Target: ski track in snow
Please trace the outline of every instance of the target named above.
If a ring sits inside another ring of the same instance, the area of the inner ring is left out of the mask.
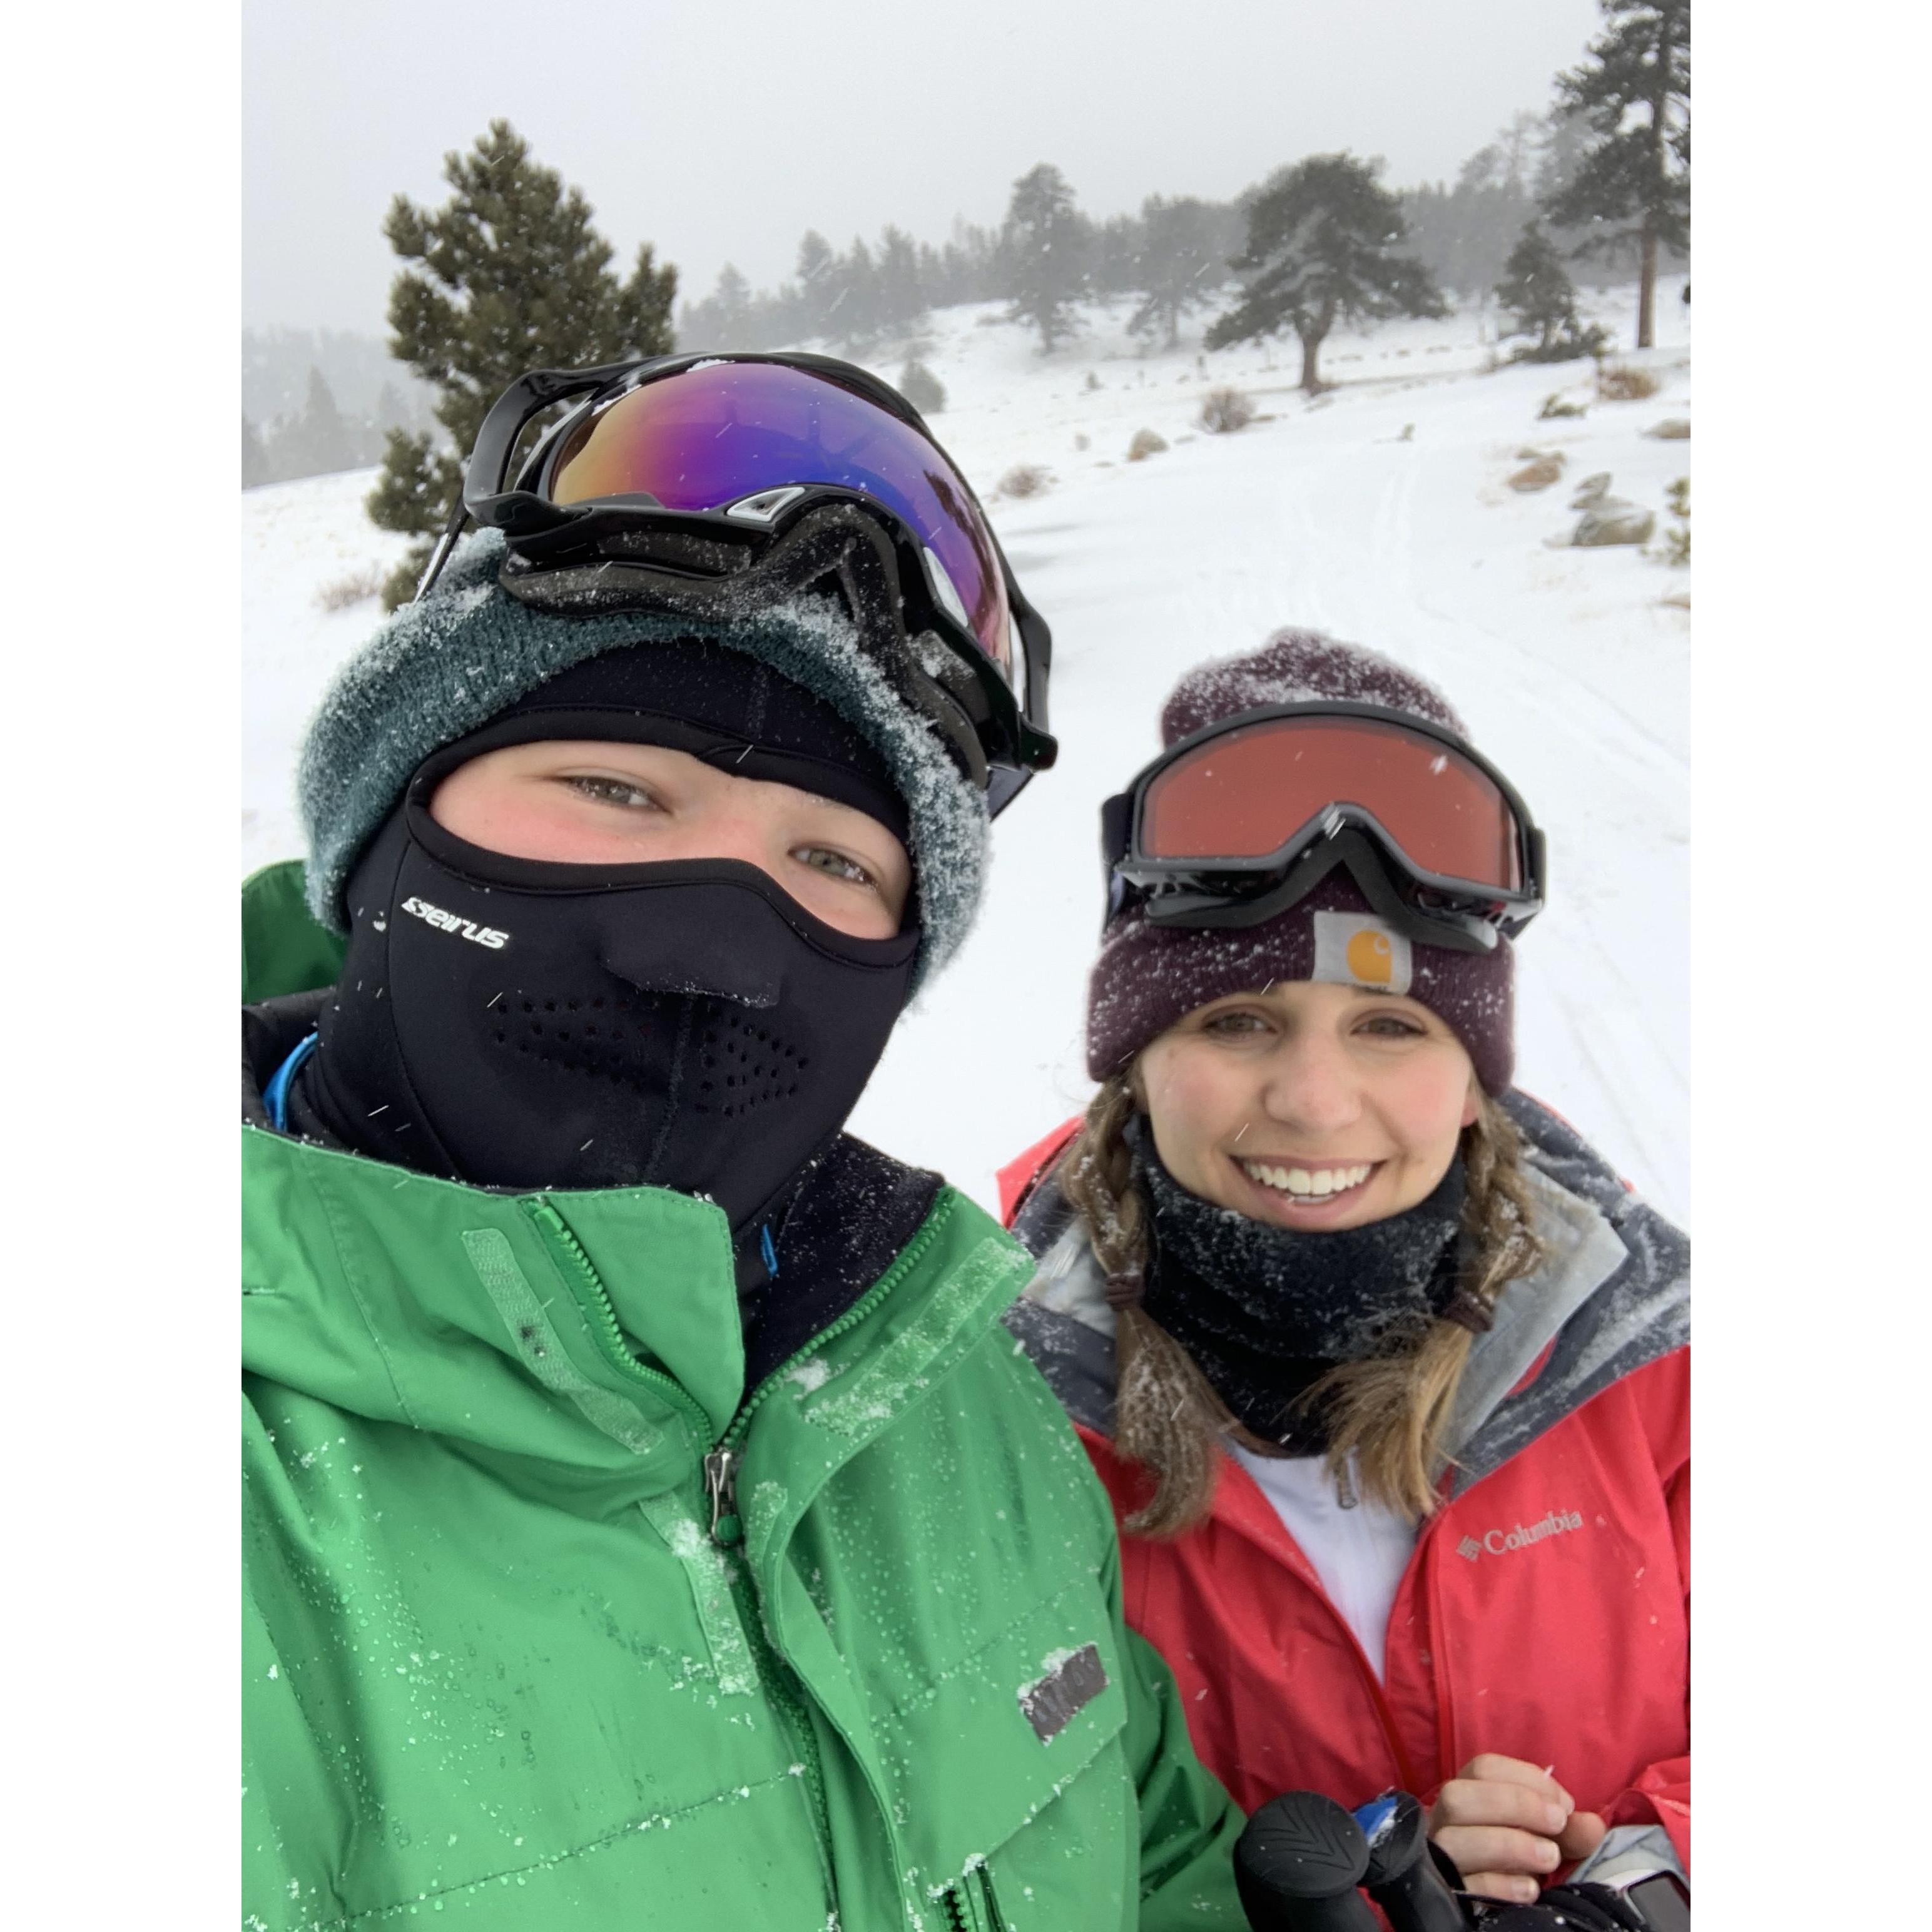
[[[1202,370],[1194,347],[1144,356],[1120,330],[1125,309],[1096,316],[1088,336],[1044,359],[992,304],[934,316],[922,355],[949,391],[934,428],[980,490],[1023,585],[1054,628],[1052,717],[1063,752],[995,826],[992,879],[979,927],[954,964],[902,1023],[850,1124],[897,1156],[937,1168],[991,1207],[995,1169],[1085,1102],[1080,1026],[1101,904],[1096,808],[1156,748],[1160,703],[1191,664],[1249,650],[1282,624],[1321,628],[1395,656],[1443,687],[1483,750],[1510,775],[1549,835],[1552,902],[1518,948],[1518,1082],[1584,1131],[1664,1212],[1688,1221],[1688,613],[1662,604],[1688,578],[1633,550],[1546,548],[1574,523],[1568,499],[1585,476],[1608,470],[1614,494],[1663,512],[1666,486],[1689,470],[1689,445],[1641,434],[1664,418],[1689,414],[1688,325],[1672,281],[1659,290],[1659,347],[1638,358],[1664,386],[1647,402],[1592,404],[1584,418],[1537,420],[1550,392],[1589,399],[1588,362],[1487,372],[1476,312],[1330,338],[1322,370],[1338,388],[1311,406],[1295,390],[1293,344],[1220,351]],[[300,850],[291,792],[294,747],[328,676],[368,635],[374,602],[324,615],[316,593],[354,570],[392,562],[404,547],[363,519],[369,472],[258,489],[243,496],[245,867]],[[1274,418],[1228,436],[1204,434],[1194,419],[1206,388],[1238,385]],[[1555,488],[1520,498],[1502,486],[1528,446],[1564,452],[1568,466]],[[994,497],[1000,477],[1021,462],[1048,467],[1054,487],[1022,502]],[[1630,292],[1614,290],[1592,310],[1628,340]],[[1168,452],[1126,465],[1126,442],[1143,426],[1167,438]],[[903,358],[882,354],[872,364],[891,379]]]

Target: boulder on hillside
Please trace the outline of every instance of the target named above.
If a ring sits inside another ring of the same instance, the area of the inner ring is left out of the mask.
[[[1604,501],[1607,496],[1612,479],[1611,472],[1595,472],[1582,480],[1569,507],[1579,510],[1588,509]]]
[[[1506,479],[1508,488],[1521,494],[1536,491],[1550,487],[1561,478],[1564,464],[1561,455],[1543,456],[1513,473]]]
[[[1576,547],[1602,547],[1645,544],[1652,536],[1655,526],[1655,514],[1646,508],[1606,496],[1583,512],[1570,540]]]
[[[1126,454],[1126,460],[1130,462],[1140,461],[1153,454],[1166,452],[1169,448],[1166,440],[1151,428],[1144,428],[1136,432],[1130,445]]]
[[[1688,418],[1678,418],[1664,420],[1643,433],[1653,439],[1667,440],[1688,440],[1690,437],[1690,424]]]

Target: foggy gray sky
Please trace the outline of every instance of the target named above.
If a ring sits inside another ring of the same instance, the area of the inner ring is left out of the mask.
[[[1285,162],[1341,147],[1387,157],[1390,185],[1448,178],[1516,110],[1546,107],[1556,70],[1576,63],[1600,19],[1593,0],[960,0],[949,8],[860,0],[244,0],[243,322],[380,332],[394,262],[380,227],[392,195],[440,203],[444,152],[468,147],[493,116],[508,116],[544,163],[584,190],[625,266],[643,239],[680,268],[681,297],[702,296],[728,259],[760,288],[789,274],[802,232],[815,226],[838,248],[894,221],[922,240],[942,240],[956,214],[990,226],[1002,216],[1013,178],[1040,160],[1060,166],[1090,215],[1131,211],[1150,192],[1227,198]]]

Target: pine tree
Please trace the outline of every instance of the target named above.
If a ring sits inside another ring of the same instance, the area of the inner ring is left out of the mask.
[[[1434,280],[1419,262],[1395,251],[1407,233],[1400,202],[1376,180],[1381,166],[1345,152],[1312,158],[1273,176],[1250,206],[1247,246],[1232,265],[1246,277],[1235,306],[1214,324],[1205,340],[1210,350],[1292,329],[1302,346],[1301,388],[1312,394],[1321,388],[1317,363],[1321,346],[1336,322],[1397,316],[1436,316],[1448,312]]]
[[[1549,110],[1542,122],[1536,167],[1531,185],[1535,200],[1545,208],[1568,190],[1589,145],[1588,122],[1579,112],[1559,101]]]
[[[1690,90],[1690,0],[1598,0],[1610,26],[1588,49],[1589,62],[1557,76],[1561,104],[1586,120],[1594,140],[1578,158],[1568,183],[1545,204],[1552,224],[1588,231],[1575,253],[1603,252],[1634,236],[1640,253],[1637,348],[1653,346],[1654,298],[1659,246],[1688,249],[1689,231]]]
[[[1486,292],[1504,272],[1504,264],[1525,220],[1535,212],[1529,184],[1530,153],[1537,125],[1535,116],[1521,114],[1464,162],[1452,189],[1421,188],[1400,196],[1412,251],[1442,284],[1467,296]]]
[[[808,230],[800,241],[796,264],[796,310],[800,334],[808,336],[824,334],[829,327],[828,307],[835,292],[836,254],[824,236],[815,230]]]
[[[914,358],[908,360],[898,377],[897,386],[902,395],[923,416],[943,412],[946,400],[945,388],[934,373],[922,362]]]
[[[460,487],[461,466],[490,404],[519,375],[536,367],[569,368],[669,352],[676,270],[656,266],[650,244],[640,247],[631,275],[622,280],[610,269],[614,250],[592,226],[593,211],[581,193],[531,159],[527,145],[506,120],[495,120],[468,154],[446,154],[444,175],[454,194],[442,208],[428,212],[398,195],[385,219],[385,235],[406,266],[392,284],[388,310],[392,353],[438,390],[434,413],[456,453],[428,436],[390,430],[383,472],[367,507],[377,525],[422,537],[384,588],[388,608],[409,594]]]
[[[748,280],[729,261],[722,268],[711,300],[713,341],[708,346],[722,348],[742,348],[748,346],[752,296]]]
[[[1178,344],[1180,320],[1187,310],[1210,302],[1213,292],[1225,278],[1226,268],[1215,210],[1191,196],[1167,200],[1156,195],[1144,201],[1142,212],[1142,241],[1136,286],[1142,299],[1126,326],[1136,336],[1161,337],[1162,346],[1171,350]]]
[[[878,258],[878,321],[881,328],[891,334],[909,332],[926,313],[928,305],[922,288],[917,251],[909,236],[896,226],[889,225],[881,235]]]
[[[303,412],[295,431],[300,468],[285,466],[286,472],[293,476],[329,474],[357,466],[360,457],[359,438],[342,416],[328,383],[318,368],[311,367]]]
[[[246,490],[274,480],[262,436],[245,413],[242,418],[242,488]]]
[[[1075,206],[1073,191],[1058,168],[1042,162],[1016,182],[1001,238],[1004,290],[1011,304],[1008,319],[1026,322],[1039,329],[1042,353],[1048,353],[1078,328],[1074,304],[1085,291],[1086,227]]]
[[[1494,290],[1500,305],[1515,317],[1505,336],[1527,335],[1538,338],[1530,347],[1519,352],[1518,360],[1555,362],[1597,352],[1606,345],[1603,332],[1594,326],[1585,329],[1576,313],[1575,288],[1560,250],[1535,220],[1525,223],[1520,240],[1508,260],[1504,278]]]
[[[828,312],[827,332],[848,349],[861,350],[870,346],[879,334],[879,279],[872,251],[861,238],[855,236],[847,254],[836,261],[831,277],[835,286]]]
[[[404,425],[410,420],[410,411],[400,392],[392,381],[385,380],[380,386],[374,413],[374,426],[379,434],[392,427]]]
[[[1121,214],[1088,226],[1088,286],[1092,294],[1102,298],[1141,293],[1147,256],[1148,235],[1143,217]]]

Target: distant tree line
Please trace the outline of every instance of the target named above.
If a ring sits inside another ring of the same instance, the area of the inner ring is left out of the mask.
[[[1017,182],[1006,220],[997,229],[956,221],[948,239],[934,246],[889,224],[872,243],[858,236],[842,252],[814,229],[801,238],[791,277],[772,291],[754,292],[736,266],[727,262],[710,294],[680,307],[676,332],[682,348],[774,348],[815,338],[855,353],[914,334],[930,311],[966,303],[1005,301],[1054,344],[1075,332],[1079,304],[1136,296],[1148,311],[1141,329],[1170,343],[1181,315],[1227,280],[1228,260],[1239,247],[1245,218],[1239,203],[1150,196],[1138,212],[1096,219],[1077,208],[1072,190],[1058,170],[1042,163]]]
[[[1234,274],[1241,285],[1205,337],[1210,346],[1292,328],[1303,344],[1304,381],[1314,382],[1312,353],[1335,320],[1439,313],[1445,291],[1467,301],[1525,289],[1526,244],[1551,254],[1533,265],[1538,306],[1530,332],[1543,356],[1580,353],[1598,339],[1561,320],[1575,292],[1566,263],[1592,259],[1600,283],[1640,280],[1637,346],[1650,346],[1659,267],[1682,267],[1688,251],[1689,0],[1598,0],[1607,26],[1580,67],[1555,77],[1556,100],[1544,113],[1521,112],[1466,162],[1455,181],[1391,192],[1379,183],[1380,165],[1348,154],[1311,158],[1225,202],[1150,196],[1138,213],[1098,220],[1084,213],[1062,172],[1042,162],[1016,182],[1004,221],[996,230],[959,223],[943,248],[918,242],[894,226],[839,253],[815,230],[802,238],[792,278],[772,292],[758,292],[728,262],[711,294],[679,310],[677,336],[686,349],[770,348],[816,338],[859,353],[915,334],[927,312],[960,302],[1004,301],[1048,352],[1080,333],[1082,305],[1133,298],[1132,332],[1170,348],[1190,310],[1216,304]],[[1310,280],[1305,301],[1286,292],[1304,278],[1275,260],[1294,232],[1304,266],[1328,251],[1333,300]],[[1383,259],[1372,274],[1364,249]]]
[[[243,487],[370,466],[380,459],[387,429],[417,430],[428,425],[435,393],[394,360],[379,340],[348,332],[284,328],[243,331],[242,340]]]
[[[402,392],[394,382],[386,382],[379,390],[374,409],[366,413],[346,412],[339,406],[331,386],[320,368],[311,364],[300,406],[258,422],[244,410],[242,418],[242,488],[368,467],[381,459],[388,429],[412,426],[423,412],[405,402]]]
[[[460,464],[492,399],[524,369],[588,364],[683,349],[758,349],[818,340],[862,353],[896,340],[927,409],[943,407],[943,386],[916,362],[919,323],[934,308],[1001,301],[1048,352],[1081,332],[1083,304],[1132,300],[1129,329],[1170,349],[1192,311],[1213,308],[1205,348],[1292,333],[1300,343],[1304,388],[1318,389],[1321,347],[1337,324],[1447,312],[1447,292],[1501,301],[1528,356],[1547,360],[1601,350],[1602,334],[1580,324],[1568,262],[1588,257],[1639,274],[1638,347],[1651,346],[1658,272],[1688,249],[1690,0],[1598,0],[1606,26],[1578,68],[1558,75],[1550,112],[1519,116],[1463,166],[1455,184],[1394,192],[1382,183],[1382,163],[1342,152],[1299,160],[1228,202],[1150,196],[1137,213],[1097,220],[1082,212],[1066,176],[1044,161],[1018,178],[997,230],[958,222],[943,246],[921,243],[894,226],[839,252],[816,230],[802,238],[790,280],[762,294],[728,264],[710,295],[676,311],[677,272],[644,244],[622,275],[582,193],[538,164],[508,122],[496,121],[469,153],[445,156],[451,199],[434,210],[396,198],[384,230],[403,266],[391,289],[389,353],[434,395],[434,426],[391,422],[383,428],[383,470],[368,505],[374,522],[418,540],[384,592],[392,605],[407,592],[456,501]],[[264,433],[244,416],[244,471],[266,478],[281,462],[346,467],[368,460],[368,423],[345,419],[317,365],[299,411]]]
[[[308,400],[311,370],[320,372],[339,408],[346,415],[375,419],[428,420],[434,392],[397,362],[380,338],[348,331],[278,328],[244,329],[242,334],[242,407],[243,413],[261,428],[299,414]]]

